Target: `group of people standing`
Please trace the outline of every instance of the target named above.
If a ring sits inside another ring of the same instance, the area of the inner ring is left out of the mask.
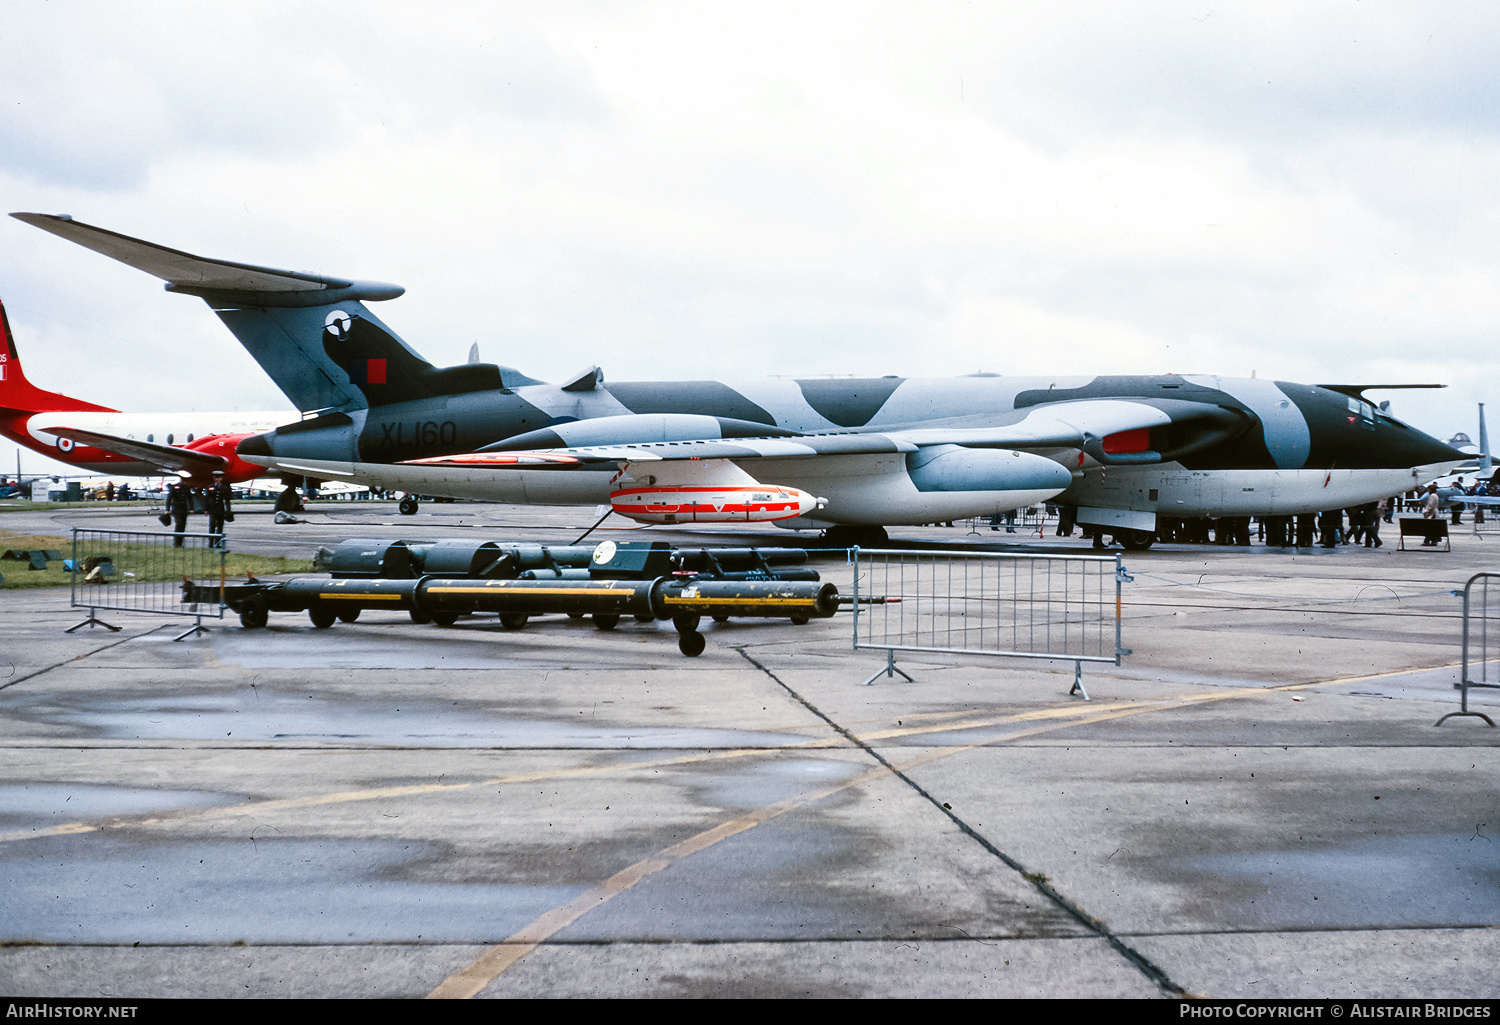
[[[1274,547],[1313,547],[1315,542],[1321,547],[1333,548],[1341,544],[1361,544],[1367,548],[1378,548],[1384,546],[1378,532],[1382,522],[1391,522],[1394,505],[1394,499],[1382,499],[1346,509],[1335,509],[1297,515],[1266,517],[1262,520],[1266,545]]]
[[[1450,493],[1449,502],[1452,525],[1461,525],[1465,504],[1457,496],[1470,496],[1479,497],[1500,493],[1500,484],[1475,478],[1474,483],[1466,487],[1463,478],[1459,478]],[[1436,485],[1428,485],[1425,494],[1418,493],[1423,509],[1424,518],[1437,518],[1438,490]],[[1481,526],[1485,521],[1485,506],[1481,504],[1469,503],[1474,505],[1474,523]]]
[[[208,533],[222,535],[225,523],[233,521],[232,502],[232,493],[229,485],[221,474],[215,474],[214,483],[206,488],[193,488],[182,480],[169,486],[166,501],[166,512],[159,518],[163,525],[172,525],[175,535],[174,546],[182,547],[188,516],[193,512],[196,503],[209,516]]]
[[[1248,546],[1258,540],[1269,546],[1282,548],[1333,547],[1343,544],[1362,544],[1369,549],[1383,547],[1379,529],[1382,522],[1389,523],[1400,499],[1384,499],[1351,508],[1296,515],[1177,519],[1162,517],[1158,519],[1157,539],[1167,542]],[[1108,533],[1107,528],[1085,528],[1085,537],[1091,529],[1099,533]],[[1059,523],[1058,536],[1067,536]]]

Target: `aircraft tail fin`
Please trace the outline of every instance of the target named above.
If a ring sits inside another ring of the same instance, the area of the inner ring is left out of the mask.
[[[30,383],[24,372],[4,306],[0,303],[0,409],[23,413],[93,411],[114,411],[105,407],[39,388]]]
[[[503,388],[506,384],[500,366],[473,361],[453,367],[437,368],[416,354],[373,317],[331,315],[321,338],[322,350],[361,392],[371,407],[435,397]]]
[[[66,215],[15,213],[11,216],[166,281],[166,290],[202,297],[299,411],[351,410],[433,396],[539,383],[511,369],[478,362],[475,349],[466,365],[438,370],[418,355],[365,307],[362,301],[387,300],[403,294],[401,286],[282,270],[201,257],[79,222]]]
[[[166,281],[165,290],[197,296],[209,304],[277,385],[300,410],[355,409],[366,406],[363,394],[322,350],[324,327],[336,317],[361,317],[379,324],[360,301],[393,299],[405,292],[400,286],[256,266],[198,256],[80,222],[66,215],[14,213],[15,218]]]
[[[357,355],[346,342],[352,325],[361,325],[360,335],[380,339],[366,358],[379,358],[404,368],[431,367],[356,300],[303,308],[271,308],[251,306],[221,307],[209,301],[224,324],[300,411],[352,411],[381,403],[370,397],[370,365],[359,365]]]
[[[1492,457],[1484,413],[1484,404],[1479,402],[1479,424],[1480,470],[1487,472],[1495,465]]]

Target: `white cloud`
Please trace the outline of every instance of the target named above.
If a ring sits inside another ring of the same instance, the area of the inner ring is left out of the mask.
[[[13,208],[57,212],[209,256],[399,282],[409,293],[377,312],[435,363],[460,362],[474,340],[486,357],[553,377],[598,361],[611,379],[837,373],[1189,371],[1309,380],[1436,379],[1455,383],[1443,399],[1405,394],[1396,403],[1437,434],[1472,428],[1472,404],[1489,389],[1497,271],[1493,180],[1500,165],[1490,54],[1499,12],[1486,5],[1298,4],[640,5],[140,4],[30,6],[7,12],[0,52],[0,190]],[[158,282],[10,220],[0,230],[0,284],[33,376],[48,386],[139,408],[282,405],[279,395],[199,301],[162,293]]]

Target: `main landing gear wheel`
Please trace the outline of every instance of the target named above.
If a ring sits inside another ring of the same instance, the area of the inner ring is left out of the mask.
[[[416,498],[408,495],[402,498],[398,506],[399,513],[403,515],[416,515],[419,505]]]
[[[309,617],[313,626],[318,629],[326,629],[332,626],[338,617],[333,610],[321,607],[315,606],[308,609]]]
[[[1150,548],[1156,539],[1155,534],[1150,532],[1138,530],[1125,530],[1116,534],[1114,538],[1126,551],[1144,551]]]

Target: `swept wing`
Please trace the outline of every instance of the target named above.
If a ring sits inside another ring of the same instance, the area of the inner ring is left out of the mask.
[[[956,425],[859,432],[782,434],[772,437],[701,438],[666,441],[632,439],[627,421],[640,419],[642,430],[660,431],[659,418],[620,417],[618,444],[567,445],[568,424],[498,442],[478,452],[408,460],[410,465],[503,469],[563,469],[596,468],[606,463],[725,459],[737,461],[914,452],[925,447],[943,445],[985,449],[1041,450],[1081,449],[1103,463],[1158,462],[1229,437],[1248,426],[1248,418],[1234,410],[1204,403],[1181,401],[1080,400],[1045,404],[1006,416],[1010,422],[987,426]],[[1176,424],[1187,427],[1174,445],[1151,448],[1150,430]],[[585,421],[579,426],[596,433],[596,421]]]

